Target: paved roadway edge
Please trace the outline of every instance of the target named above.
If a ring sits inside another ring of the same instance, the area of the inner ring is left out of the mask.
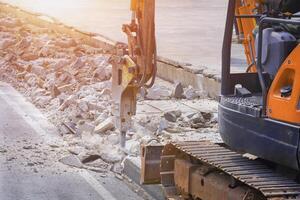
[[[40,135],[44,140],[48,142],[55,141],[62,141],[58,134],[56,127],[48,122],[48,121],[40,111],[33,105],[29,102],[17,91],[13,87],[6,83],[0,81],[0,97],[20,116],[34,129],[36,133]],[[98,194],[105,200],[116,200],[116,198],[104,187],[85,169],[81,169],[79,174]]]
[[[129,157],[124,160],[124,165],[123,174],[126,176],[136,184],[141,187],[145,191],[152,197],[157,200],[163,200],[165,199],[161,185],[142,185],[140,182],[141,171],[140,166]]]

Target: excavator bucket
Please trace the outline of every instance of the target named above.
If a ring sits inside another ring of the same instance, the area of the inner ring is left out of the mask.
[[[143,146],[142,144],[141,151],[141,184],[160,184],[161,180],[160,175],[160,170],[161,154],[164,146],[160,145]]]

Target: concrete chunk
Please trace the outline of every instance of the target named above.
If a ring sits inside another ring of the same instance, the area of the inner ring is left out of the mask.
[[[67,107],[76,102],[76,96],[74,95],[69,96],[64,102],[63,102],[59,108],[59,110],[64,111]]]
[[[148,89],[147,93],[146,98],[152,100],[168,99],[170,98],[172,93],[167,87],[163,86],[154,85],[152,88]]]
[[[97,126],[95,128],[94,133],[98,133],[99,134],[104,133],[109,130],[111,130],[115,128],[114,123],[114,121],[113,117],[109,117],[111,118],[108,118]]]
[[[175,87],[173,93],[173,97],[179,99],[181,99],[183,97],[184,91],[182,84],[179,82],[178,81],[175,85]]]
[[[176,122],[178,118],[182,115],[182,112],[179,110],[175,111],[173,111],[165,112],[164,115],[165,119],[171,122]]]
[[[184,93],[185,97],[189,100],[192,100],[200,97],[200,93],[199,95],[200,92],[192,87],[193,86],[189,86]]]
[[[63,164],[78,168],[82,168],[83,166],[83,165],[80,160],[77,156],[72,154],[73,155],[66,156],[60,159],[59,162],[63,163]]]
[[[58,89],[54,84],[51,88],[51,97],[54,98],[56,98],[59,94],[60,96],[60,91]]]
[[[89,110],[89,109],[88,105],[86,101],[80,101],[78,105],[78,106],[80,109],[81,110],[84,112],[88,112]]]
[[[58,90],[61,92],[68,92],[72,91],[72,89],[74,86],[74,84],[68,84],[58,87]]]
[[[177,120],[177,119],[176,115],[172,112],[168,112],[164,113],[164,115],[165,119],[171,122],[176,122]]]
[[[78,128],[82,134],[84,132],[92,133],[94,131],[95,127],[95,126],[90,123],[86,122],[84,123],[79,125]]]

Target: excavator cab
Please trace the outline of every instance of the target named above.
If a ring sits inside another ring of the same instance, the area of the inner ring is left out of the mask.
[[[224,38],[222,53],[222,73],[221,94],[219,106],[219,121],[220,133],[223,140],[228,146],[237,151],[250,153],[260,158],[265,159],[299,171],[299,159],[300,153],[299,149],[300,125],[300,46],[299,42],[300,26],[300,22],[299,15],[294,14],[300,10],[299,2],[293,0],[287,1],[264,1],[278,6],[276,12],[241,16],[236,15],[236,10],[237,0],[229,0],[227,17]],[[234,23],[236,19],[256,19],[258,25],[257,32],[254,36],[255,40],[255,71],[242,73],[232,73],[230,69],[232,37]]]

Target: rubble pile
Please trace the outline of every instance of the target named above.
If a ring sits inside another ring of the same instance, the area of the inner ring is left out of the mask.
[[[40,109],[43,111],[51,122],[58,126],[66,141],[68,141],[70,148],[77,145],[87,147],[82,150],[91,150],[98,149],[102,159],[110,163],[115,163],[121,161],[123,155],[120,150],[112,145],[108,149],[107,145],[100,145],[105,142],[102,136],[108,136],[114,128],[113,126],[105,127],[101,129],[100,125],[107,119],[112,119],[111,112],[111,66],[109,63],[110,54],[106,54],[102,49],[89,46],[80,41],[63,34],[57,33],[26,23],[21,20],[5,14],[0,14],[0,72],[1,80],[11,84]]]
[[[118,133],[114,126],[114,119],[111,113],[112,102],[111,91],[111,85],[112,67],[109,61],[111,55],[100,48],[96,48],[85,44],[81,40],[59,33],[25,23],[20,19],[0,13],[0,80],[9,82],[41,110],[45,113],[49,120],[58,127],[67,145],[69,154],[60,161],[80,168],[84,166],[91,170],[102,172],[109,169],[117,172],[121,171],[120,163],[126,154],[138,155],[140,143],[156,140],[164,142],[171,138],[170,134],[174,133],[185,132],[202,128],[210,128],[216,132],[217,128],[215,116],[211,113],[202,112],[185,114],[178,110],[166,112],[160,115],[146,116],[137,116],[133,123],[133,127],[127,135],[128,152],[121,151],[118,146],[119,140]],[[190,87],[184,89],[180,83],[176,83],[172,88],[156,84],[152,89],[141,91],[140,99],[153,100],[182,99],[192,100],[206,95]]]

